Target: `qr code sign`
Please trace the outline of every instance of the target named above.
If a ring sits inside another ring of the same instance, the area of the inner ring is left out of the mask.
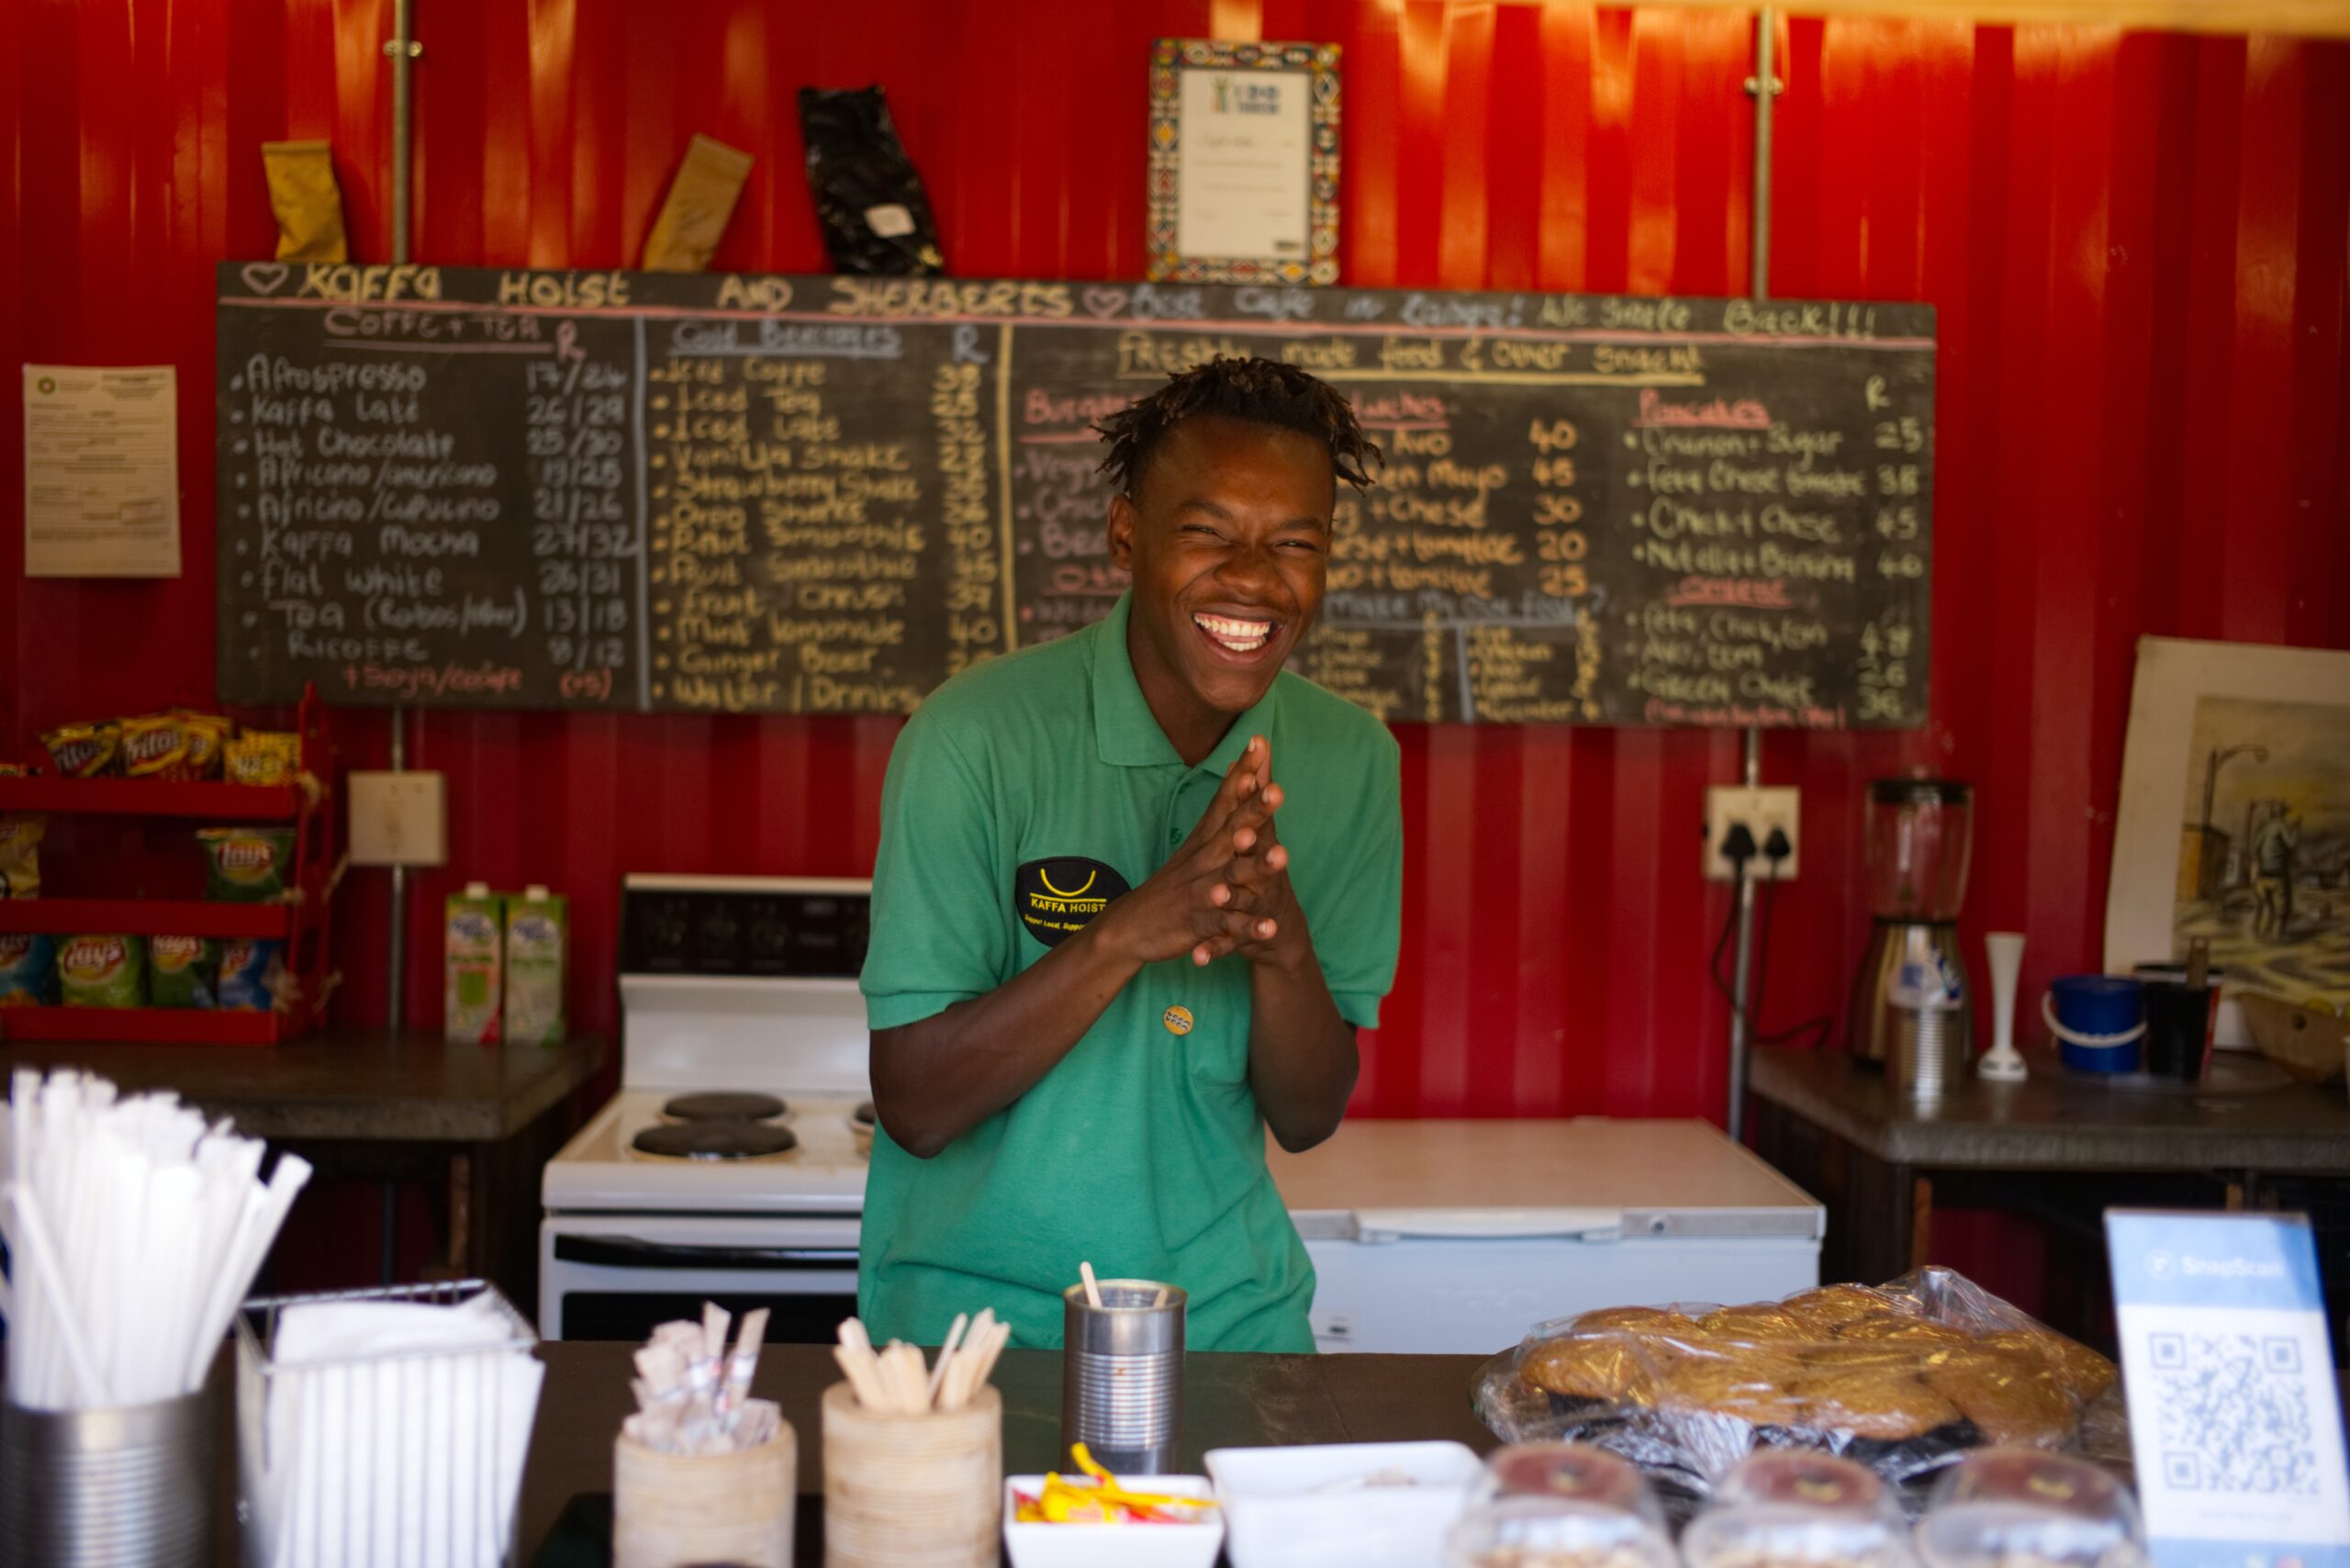
[[[2283,1336],[2190,1332],[2154,1332],[2147,1337],[2145,1361],[2154,1397],[2143,1403],[2158,1413],[2158,1448],[2165,1482],[2177,1492],[2313,1497],[2319,1491],[2321,1473],[2299,1341]]]

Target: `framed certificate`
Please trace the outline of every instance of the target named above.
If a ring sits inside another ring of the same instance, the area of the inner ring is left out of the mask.
[[[1159,39],[1154,47],[1151,73],[1147,276],[1154,281],[1331,284],[1337,281],[1339,84],[1337,44],[1223,42],[1199,39]]]

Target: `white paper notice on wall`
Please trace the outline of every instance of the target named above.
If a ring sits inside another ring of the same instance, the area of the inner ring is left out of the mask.
[[[2350,1568],[2350,1477],[2315,1247],[2306,1218],[2287,1215],[2183,1214],[2114,1210],[2106,1218],[2135,1471],[2150,1546],[2156,1568]]]
[[[181,572],[176,435],[176,378],[174,366],[95,367],[24,364],[26,509],[26,570],[28,577],[178,577]]]

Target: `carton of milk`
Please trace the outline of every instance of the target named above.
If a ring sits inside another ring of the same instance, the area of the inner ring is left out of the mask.
[[[484,882],[471,882],[461,894],[449,896],[444,905],[444,1036],[451,1040],[491,1045],[499,1041],[502,1005],[504,903]]]
[[[567,940],[567,901],[540,885],[532,885],[520,895],[507,895],[505,906],[505,949],[504,1035],[509,1041],[555,1045],[565,1038],[565,996]]]

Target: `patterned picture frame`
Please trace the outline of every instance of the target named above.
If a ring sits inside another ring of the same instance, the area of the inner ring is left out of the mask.
[[[1163,38],[1156,41],[1151,59],[1147,206],[1147,276],[1151,281],[1248,284],[1335,284],[1337,280],[1340,82],[1338,44],[1293,42],[1238,42]],[[1306,255],[1298,260],[1186,255],[1180,249],[1180,174],[1182,140],[1181,73],[1191,70],[1291,73],[1306,76],[1310,88],[1309,223]]]

